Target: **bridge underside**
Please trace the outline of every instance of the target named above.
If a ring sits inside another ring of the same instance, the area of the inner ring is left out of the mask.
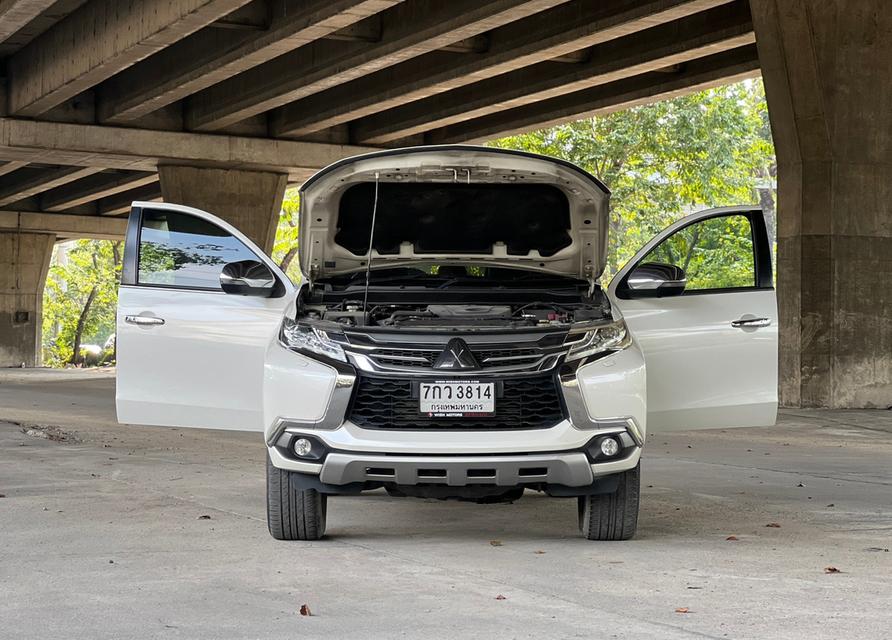
[[[877,396],[835,394],[832,373],[806,394],[814,361],[804,356],[813,335],[799,325],[817,315],[832,326],[839,321],[828,306],[811,305],[798,289],[811,287],[810,259],[825,249],[798,224],[816,214],[793,203],[808,201],[814,173],[842,168],[835,158],[836,129],[822,142],[816,134],[834,113],[809,114],[809,100],[837,94],[815,76],[815,61],[840,47],[864,60],[863,67],[829,65],[835,88],[857,84],[868,101],[888,65],[888,17],[881,0],[811,2],[768,0],[493,0],[35,0],[0,0],[0,163],[0,365],[34,364],[40,294],[53,238],[118,236],[131,201],[188,197],[190,204],[221,213],[268,247],[284,183],[297,183],[333,160],[378,147],[482,141],[662,99],[754,76],[764,70],[781,165],[780,254],[782,296],[795,301],[781,316],[787,338],[782,377],[799,385],[788,401],[825,404],[873,402]],[[879,394],[892,389],[892,365],[884,364]],[[871,167],[889,166],[889,145],[876,151]],[[888,329],[872,315],[870,326],[888,342]],[[866,134],[868,125],[847,125],[845,134]],[[797,78],[808,76],[811,93],[801,94]],[[218,197],[223,183],[231,197],[229,207]],[[888,217],[867,231],[889,230]],[[888,114],[872,114],[883,121],[888,142]],[[876,219],[880,202],[865,204]],[[847,253],[820,264],[829,269]],[[833,369],[832,353],[820,366]],[[831,31],[846,25],[845,37]],[[837,231],[822,229],[825,240]]]

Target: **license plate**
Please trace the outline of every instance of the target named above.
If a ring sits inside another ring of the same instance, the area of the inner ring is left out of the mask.
[[[495,411],[495,384],[490,382],[484,383],[473,381],[446,381],[442,382],[421,382],[419,386],[419,412],[430,417],[469,417],[493,415]]]

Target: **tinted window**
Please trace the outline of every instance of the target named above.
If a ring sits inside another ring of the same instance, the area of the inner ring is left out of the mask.
[[[650,251],[640,263],[659,262],[679,266],[684,270],[687,278],[686,291],[750,287],[756,286],[756,281],[753,236],[749,218],[742,215],[729,215],[706,219],[683,228],[668,237]]]
[[[163,210],[146,210],[143,214],[143,220],[140,239],[138,283],[145,284],[220,290],[219,277],[224,264],[240,260],[257,260],[257,256],[230,233],[207,221],[185,213]]]

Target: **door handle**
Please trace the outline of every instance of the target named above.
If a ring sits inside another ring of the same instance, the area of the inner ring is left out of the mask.
[[[760,318],[744,318],[732,321],[730,326],[737,328],[747,328],[766,327],[771,325],[771,319],[762,317]]]
[[[126,323],[142,326],[161,325],[165,324],[165,320],[161,318],[152,316],[132,315],[127,315],[124,319]]]

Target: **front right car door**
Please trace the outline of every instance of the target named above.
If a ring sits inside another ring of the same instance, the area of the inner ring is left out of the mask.
[[[697,212],[678,221],[653,238],[616,274],[608,289],[612,302],[619,308],[645,356],[647,381],[648,431],[658,433],[672,430],[773,425],[777,416],[777,306],[772,274],[771,248],[762,211],[754,207],[731,207]]]

